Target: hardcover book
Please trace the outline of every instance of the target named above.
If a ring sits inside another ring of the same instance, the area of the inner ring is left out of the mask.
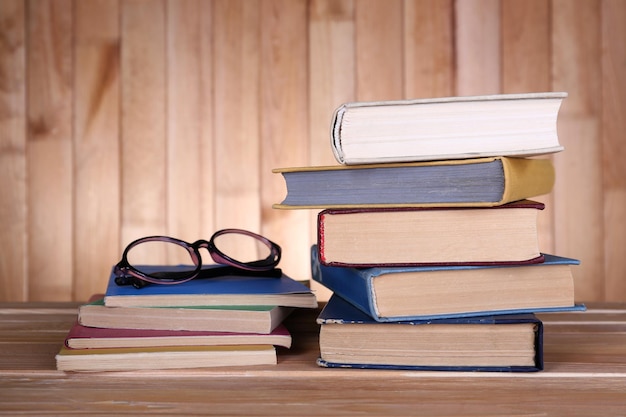
[[[95,296],[92,301],[79,307],[78,319],[81,325],[93,327],[103,327],[115,329],[177,330],[198,331],[211,331],[253,333],[269,334],[289,315],[293,308],[289,307],[269,306],[201,306],[179,307],[118,307],[112,308],[104,305],[104,294]]]
[[[204,306],[243,306],[247,305],[262,306],[274,306],[308,308],[317,308],[317,301],[315,295],[308,287],[283,273],[281,277],[276,278],[272,277],[238,276],[234,275],[203,279],[194,279],[177,285],[167,285],[151,284],[139,289],[130,285],[120,286],[115,283],[115,275],[112,269],[104,300],[105,307],[181,307]],[[152,266],[158,271],[175,270],[182,267],[160,266]],[[216,265],[209,265],[206,267],[219,267]]]
[[[269,345],[230,345],[228,346],[186,346],[86,349],[70,349],[64,346],[55,357],[57,369],[61,371],[87,372],[100,371],[126,371],[149,370],[203,368],[216,367],[265,365],[275,365],[277,361],[275,346]]]
[[[576,305],[574,298],[574,282],[571,266],[579,264],[578,260],[545,254],[543,264],[473,266],[469,265],[406,267],[349,268],[323,265],[319,261],[316,244],[311,252],[312,278],[378,321],[399,321],[534,312],[584,310],[584,305]]]
[[[566,93],[541,93],[454,97],[428,99],[346,103],[336,109],[331,126],[331,145],[337,162],[344,164],[360,164],[472,158],[487,156],[526,156],[558,152],[562,150],[557,133],[557,116]]]
[[[255,345],[268,345],[281,346],[287,348],[291,347],[291,336],[284,325],[280,325],[269,334],[198,331],[172,330],[150,330],[102,328],[82,326],[77,321],[70,330],[64,343],[68,348],[80,349],[117,348],[171,346]]]
[[[429,264],[468,264],[479,265],[533,262],[544,261],[538,244],[537,215],[544,205],[529,199],[491,208],[457,208],[327,209],[320,212],[317,218],[317,240],[320,262],[325,265],[356,267],[383,266],[413,266]]]
[[[326,367],[424,370],[463,371],[507,371],[511,372],[538,371],[543,368],[543,324],[534,314],[518,314],[418,321],[406,321],[391,323],[379,323],[338,296],[333,294],[316,321],[320,326],[320,357],[317,364]]]
[[[404,207],[496,206],[548,193],[552,190],[555,178],[554,167],[549,159],[494,157],[486,158],[393,164],[380,164],[347,166],[343,165],[331,166],[274,169],[273,172],[283,174],[287,195],[282,202],[272,207],[281,209],[313,208]]]

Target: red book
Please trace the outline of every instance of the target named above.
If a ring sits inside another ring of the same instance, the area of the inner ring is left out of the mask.
[[[146,330],[102,328],[81,326],[77,321],[70,330],[64,343],[68,348],[77,349],[116,348],[151,347],[199,346],[238,345],[272,345],[290,348],[292,339],[290,334],[285,326],[281,324],[268,334],[218,332],[171,330]]]

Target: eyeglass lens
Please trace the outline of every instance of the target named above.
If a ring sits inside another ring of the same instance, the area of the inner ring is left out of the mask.
[[[144,239],[128,248],[126,256],[127,261],[133,268],[142,273],[158,279],[181,279],[196,269],[199,261],[204,265],[214,263],[207,253],[197,247],[198,252],[195,251],[191,244],[174,239],[162,238]],[[257,238],[247,234],[233,232],[217,234],[214,238],[213,243],[216,249],[234,261],[242,264],[267,259],[271,254],[271,248]],[[172,267],[164,271],[162,265],[176,266],[177,273],[171,274]],[[155,274],[155,266],[159,266],[158,270],[163,274]],[[202,260],[198,259],[196,253],[201,256],[205,255]]]

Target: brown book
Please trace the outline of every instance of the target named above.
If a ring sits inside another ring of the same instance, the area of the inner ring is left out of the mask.
[[[118,348],[182,346],[207,346],[230,345],[271,345],[289,348],[292,340],[289,332],[285,326],[281,324],[269,334],[256,333],[168,330],[124,329],[91,327],[83,326],[76,322],[70,330],[65,340],[65,344],[68,348],[77,349]]]
[[[383,266],[406,266],[435,264],[442,265],[459,264],[480,265],[518,263],[535,263],[543,260],[538,244],[537,216],[544,205],[529,199],[491,208],[421,208],[375,209],[328,209],[318,213],[318,247],[321,264],[328,265],[358,267]]]

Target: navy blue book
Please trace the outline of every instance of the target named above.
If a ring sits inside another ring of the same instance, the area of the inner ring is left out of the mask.
[[[316,320],[320,326],[320,356],[317,362],[319,366],[350,368],[461,371],[533,372],[543,369],[543,324],[533,313],[523,314],[468,317],[464,318],[379,323],[334,293]]]
[[[545,254],[543,263],[511,265],[489,265],[485,266],[467,265],[355,268],[324,265],[320,263],[316,244],[311,251],[312,278],[378,321],[399,321],[500,314],[512,314],[526,312],[539,312],[585,310],[584,305],[576,305],[574,298],[574,282],[571,266],[579,264],[578,260]]]
[[[169,307],[218,306],[276,306],[310,308],[317,308],[317,300],[310,288],[283,273],[280,277],[239,276],[235,275],[201,279],[196,279],[175,285],[149,284],[139,289],[129,285],[120,286],[115,283],[115,275],[112,270],[104,299],[105,307]],[[174,270],[178,267],[164,267],[154,266],[158,270]],[[219,267],[209,265],[208,267]]]

